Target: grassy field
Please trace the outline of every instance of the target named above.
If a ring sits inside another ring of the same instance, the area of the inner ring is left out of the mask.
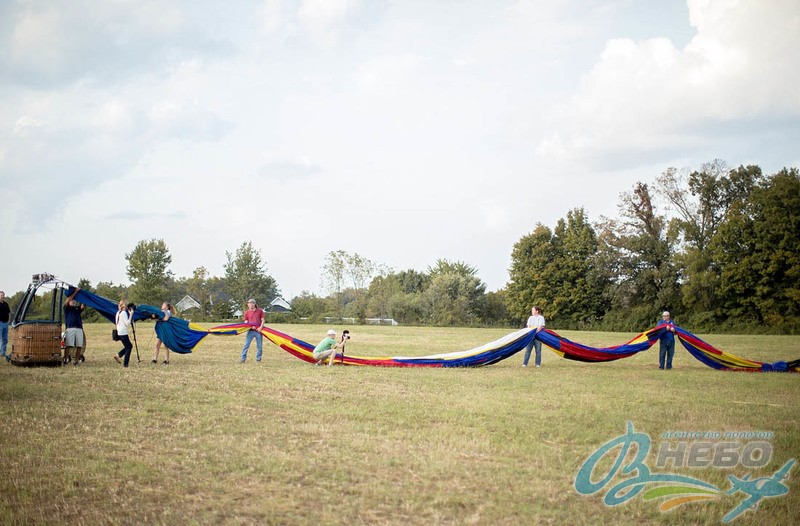
[[[306,364],[266,342],[264,361],[256,365],[254,345],[247,363],[237,363],[244,337],[208,336],[191,355],[172,355],[170,366],[150,364],[154,342],[152,324],[137,324],[141,361],[124,370],[111,358],[118,345],[109,338],[111,323],[88,325],[87,362],[80,367],[26,368],[0,363],[0,523],[14,524],[716,524],[746,497],[742,492],[661,512],[656,501],[638,496],[615,508],[603,504],[604,491],[585,497],[574,489],[575,476],[586,459],[606,442],[625,433],[627,421],[654,441],[646,464],[656,473],[654,456],[663,432],[773,431],[771,461],[761,469],[686,468],[661,470],[695,477],[728,489],[727,475],[769,477],[790,458],[800,459],[800,375],[728,373],[708,369],[677,345],[674,371],[657,370],[657,347],[628,359],[600,365],[564,361],[544,347],[542,369],[521,368],[521,354],[490,367],[475,369],[324,368]],[[469,349],[511,332],[503,329],[454,329],[354,326],[349,355],[420,355]],[[711,344],[739,356],[765,361],[800,358],[800,336],[704,336]],[[743,513],[732,524],[797,524],[800,519],[800,466],[795,465],[788,480],[789,494],[763,500],[757,509]],[[592,346],[625,343],[633,334],[563,332],[566,337]],[[327,326],[296,325],[274,327],[313,344],[321,339]]]

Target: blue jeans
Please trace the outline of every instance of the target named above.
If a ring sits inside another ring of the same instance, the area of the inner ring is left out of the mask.
[[[8,322],[0,322],[0,356],[6,356],[6,352],[8,339]]]
[[[261,333],[256,330],[248,330],[246,334],[245,344],[244,344],[241,355],[241,361],[244,362],[247,356],[247,352],[252,341],[255,337],[257,349],[256,361],[261,361],[262,357],[262,352],[263,350],[262,345],[263,337]]]
[[[538,366],[541,364],[541,354],[542,344],[538,339],[534,339],[526,346],[525,351],[523,362],[523,366],[527,366],[529,361],[532,349],[535,348],[535,365]]]
[[[659,350],[659,368],[664,370],[665,364],[665,358],[666,360],[666,368],[671,370],[672,366],[672,362],[674,354],[674,339],[665,339],[660,341]]]

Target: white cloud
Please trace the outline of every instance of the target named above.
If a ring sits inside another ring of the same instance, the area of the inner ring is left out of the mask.
[[[611,158],[630,160],[624,153],[641,152],[643,159],[671,155],[676,150],[708,146],[700,137],[707,127],[743,125],[758,115],[800,115],[800,98],[797,89],[800,61],[795,50],[800,48],[800,4],[785,1],[778,10],[774,4],[752,0],[711,1],[689,1],[690,18],[698,32],[684,49],[677,49],[668,38],[656,38],[637,41],[622,38],[609,40],[599,61],[583,79],[570,104],[550,115],[553,131],[538,144],[537,153],[546,158],[576,158],[609,163]]]
[[[44,122],[41,120],[27,115],[23,115],[16,121],[12,132],[16,135],[23,136],[28,135],[31,131],[44,126]]]
[[[298,11],[298,19],[304,24],[316,30],[323,30],[341,22],[359,4],[359,0],[303,0]]]

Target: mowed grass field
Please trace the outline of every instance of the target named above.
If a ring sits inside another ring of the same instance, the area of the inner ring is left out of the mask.
[[[729,373],[708,369],[677,344],[674,371],[657,370],[657,346],[635,357],[605,364],[586,364],[563,360],[544,346],[542,368],[521,368],[522,354],[483,369],[448,369],[356,367],[316,367],[296,359],[265,340],[265,360],[256,365],[254,344],[246,364],[237,363],[244,336],[208,336],[191,355],[172,355],[170,366],[150,364],[155,340],[151,323],[136,324],[141,363],[124,369],[111,358],[119,346],[110,340],[111,323],[87,325],[87,362],[79,367],[29,368],[0,363],[0,523],[9,524],[716,524],[746,497],[742,492],[661,512],[658,501],[636,497],[614,508],[602,503],[609,486],[634,474],[620,475],[604,490],[590,496],[579,495],[573,484],[584,461],[602,445],[625,433],[627,421],[654,442],[646,461],[652,473],[668,471],[699,478],[727,490],[727,475],[768,477],[792,458],[800,459],[800,375]],[[772,460],[761,469],[655,468],[655,455],[663,432],[771,431]],[[352,326],[348,355],[420,355],[469,349],[499,338],[511,330]],[[701,336],[714,346],[739,356],[769,362],[800,357],[800,336]],[[741,514],[733,524],[798,524],[800,520],[800,465],[795,465],[786,481],[787,495],[764,499],[756,509]],[[564,336],[589,346],[621,345],[635,335],[563,331]],[[276,329],[312,343],[319,342],[328,326],[276,325]]]

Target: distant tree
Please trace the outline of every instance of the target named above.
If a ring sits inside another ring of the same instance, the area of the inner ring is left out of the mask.
[[[83,321],[87,323],[99,322],[105,320],[95,309],[85,309],[82,315]],[[95,289],[92,286],[90,281],[86,278],[80,278],[76,286],[82,290],[92,293],[95,293]]]
[[[129,291],[131,298],[134,302],[160,306],[168,295],[170,282],[172,278],[172,273],[169,269],[172,259],[167,246],[163,239],[141,240],[132,251],[124,256],[128,262],[127,274],[133,283]]]
[[[430,323],[434,325],[445,326],[473,325],[481,322],[480,314],[485,312],[485,286],[480,279],[473,275],[466,275],[455,272],[443,272],[437,274],[432,278],[430,286],[426,289],[423,295]]]
[[[607,220],[602,227],[610,230],[599,237],[607,245],[602,248],[605,260],[613,260],[617,271],[616,284],[622,294],[614,297],[619,302],[612,306],[615,312],[614,329],[628,330],[654,323],[657,312],[664,309],[674,310],[680,300],[680,293],[677,270],[674,264],[673,255],[677,241],[673,233],[668,232],[666,217],[658,212],[647,184],[638,182],[630,193],[622,194],[620,208],[621,220]]]
[[[302,291],[300,295],[292,299],[291,303],[293,312],[301,319],[313,322],[320,322],[324,319],[325,314],[331,307],[331,301],[320,297],[307,291]]]
[[[413,269],[409,269],[395,274],[402,291],[406,293],[421,293],[427,288],[430,283],[431,279],[430,275]]]
[[[344,305],[348,304],[349,315],[358,318],[363,318],[367,308],[367,299],[366,290],[371,280],[376,274],[385,272],[384,267],[356,253],[350,254],[342,250],[330,252],[327,256],[323,268],[323,283],[327,290],[337,301],[336,315],[342,316],[344,312]],[[348,288],[353,292],[346,302],[343,293]]]
[[[229,301],[230,297],[226,291],[227,289],[227,281],[225,277],[212,276],[206,279],[205,284],[207,288],[209,296],[209,304],[210,302],[209,310],[213,313],[218,303]]]
[[[407,325],[425,324],[427,321],[427,309],[422,293],[410,293],[400,292],[391,296],[388,303],[388,316],[402,324]]]
[[[429,276],[432,278],[446,274],[455,274],[461,276],[475,276],[477,273],[477,268],[461,261],[452,262],[445,259],[437,259],[434,265],[428,267],[427,271]]]
[[[22,290],[15,293],[6,296],[6,300],[9,305],[10,309],[10,313],[11,319],[15,318],[16,312],[26,293],[26,291]],[[11,353],[11,335],[9,334],[8,348],[7,352]]]
[[[800,327],[800,172],[794,168],[783,170],[769,178],[753,190],[748,201],[736,203],[731,209],[709,249],[721,268],[719,294],[720,316],[724,315],[743,324],[762,324],[788,331],[797,331]]]
[[[237,307],[227,300],[219,300],[214,303],[211,308],[210,317],[215,320],[223,321],[233,319]]]
[[[607,274],[599,262],[597,236],[583,208],[576,208],[568,212],[566,219],[559,219],[553,231],[538,223],[534,232],[523,237],[513,247],[510,280],[505,293],[508,305],[508,315],[517,321],[515,325],[522,324],[530,314],[532,306],[537,305],[542,308],[550,326],[562,328],[581,328],[598,322],[605,313],[604,291],[608,281]]]
[[[515,320],[519,320],[515,325],[522,326],[530,313],[532,308],[535,304],[541,306],[547,311],[554,295],[554,289],[548,272],[550,263],[556,256],[553,244],[553,232],[541,223],[537,223],[532,232],[522,237],[513,247],[511,258],[511,267],[509,271],[510,280],[506,288],[508,315]]]
[[[115,285],[110,281],[108,282],[99,282],[95,288],[95,293],[100,296],[115,302],[115,303],[123,299],[129,299],[128,291],[128,287],[123,284]]]
[[[389,318],[389,302],[393,295],[403,292],[397,275],[392,273],[386,276],[378,276],[374,278],[370,284],[368,291],[369,302],[367,308],[367,315],[370,317]]]
[[[212,296],[209,287],[209,281],[210,275],[208,271],[204,266],[200,266],[193,271],[192,277],[186,280],[186,293],[196,300],[201,305],[200,310],[203,315],[209,314],[212,306]]]
[[[375,262],[356,253],[348,255],[346,272],[350,279],[353,289],[358,291],[366,289],[374,276],[379,273],[385,273],[385,267]]]
[[[547,266],[548,281],[553,288],[549,302],[549,317],[556,326],[568,328],[582,328],[595,323],[603,317],[605,310],[603,294],[607,284],[607,280],[602,270],[598,267],[598,245],[597,236],[583,208],[577,208],[568,212],[566,221],[560,219],[555,228],[552,240],[553,246],[553,258]]]
[[[344,286],[347,268],[348,255],[344,250],[331,251],[326,257],[323,267],[323,283],[329,294],[335,298],[337,307],[337,315],[341,316],[342,310],[342,291]]]
[[[430,275],[411,269],[398,272],[391,272],[386,275],[379,275],[373,279],[368,290],[369,302],[367,312],[370,317],[391,318],[403,324],[420,324],[426,321],[426,308],[422,296],[431,281]]]
[[[682,237],[683,252],[676,254],[676,262],[683,275],[682,302],[688,311],[695,313],[697,320],[710,315],[717,309],[717,289],[719,285],[719,265],[714,261],[708,248],[732,206],[748,201],[751,192],[763,179],[760,168],[756,166],[741,167],[730,171],[723,161],[716,160],[702,166],[701,170],[688,173],[669,168],[657,180],[657,189],[666,199],[670,208],[677,214],[671,225]]]
[[[485,296],[485,311],[481,317],[486,325],[503,326],[511,326],[513,322],[508,315],[506,295],[505,289],[494,292],[487,292]]]
[[[224,266],[227,291],[230,296],[230,303],[239,308],[243,308],[247,300],[251,298],[255,299],[259,305],[264,306],[273,300],[278,294],[276,282],[267,272],[267,267],[259,251],[253,247],[251,241],[246,241],[233,254],[226,252],[227,261]]]

